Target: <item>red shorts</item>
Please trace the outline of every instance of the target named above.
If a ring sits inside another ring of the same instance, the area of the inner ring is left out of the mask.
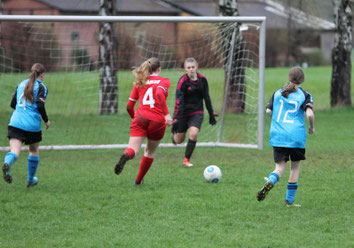
[[[157,122],[151,120],[140,118],[134,118],[132,121],[130,129],[130,136],[135,137],[146,137],[151,140],[161,140],[164,136],[166,125],[165,123]]]

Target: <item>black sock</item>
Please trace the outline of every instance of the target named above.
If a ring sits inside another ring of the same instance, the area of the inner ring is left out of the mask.
[[[190,157],[191,157],[194,150],[197,142],[196,139],[194,142],[193,140],[189,139],[187,144],[185,154],[185,158],[190,159]]]

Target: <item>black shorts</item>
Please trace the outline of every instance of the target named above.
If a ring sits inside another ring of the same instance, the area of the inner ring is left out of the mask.
[[[305,149],[299,148],[291,148],[277,147],[273,147],[274,162],[276,163],[278,162],[285,161],[285,162],[289,161],[289,156],[291,160],[292,161],[296,161],[305,160]]]
[[[187,129],[192,126],[196,127],[200,129],[202,129],[201,128],[203,121],[203,114],[198,113],[187,117],[183,117],[179,119],[178,120],[178,121],[173,124],[173,130],[178,133],[186,133]]]
[[[28,145],[39,142],[42,140],[42,133],[41,131],[37,132],[30,132],[10,126],[8,126],[8,137],[9,139],[14,138],[20,140],[27,145]]]

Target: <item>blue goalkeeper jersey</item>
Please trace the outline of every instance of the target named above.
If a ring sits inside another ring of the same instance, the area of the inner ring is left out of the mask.
[[[289,94],[287,98],[281,95],[283,89],[279,89],[274,93],[267,106],[267,108],[272,109],[272,116],[270,132],[270,139],[269,144],[274,147],[297,148],[305,148],[307,133],[304,120],[306,108],[313,108],[313,100],[311,94],[307,92],[298,85],[298,90]]]
[[[46,87],[43,82],[37,79],[34,84],[33,91],[33,101],[32,105],[29,101],[24,101],[24,90],[27,83],[29,80],[28,78],[20,83],[17,87],[14,97],[16,98],[16,104],[15,109],[11,117],[9,125],[10,126],[26,131],[31,132],[37,132],[41,131],[41,115],[38,109],[38,105],[43,105],[47,96],[48,91]]]

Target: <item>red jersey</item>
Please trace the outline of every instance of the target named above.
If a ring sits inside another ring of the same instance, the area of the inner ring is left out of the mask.
[[[155,75],[151,75],[145,86],[141,88],[134,86],[130,96],[129,101],[136,103],[139,99],[139,105],[135,113],[134,118],[142,118],[150,120],[157,122],[165,123],[166,121],[164,116],[169,113],[166,105],[166,101],[168,94],[168,90],[170,86],[170,81],[168,78],[164,78],[160,76]],[[163,90],[164,99],[159,98],[157,92],[159,90]]]

